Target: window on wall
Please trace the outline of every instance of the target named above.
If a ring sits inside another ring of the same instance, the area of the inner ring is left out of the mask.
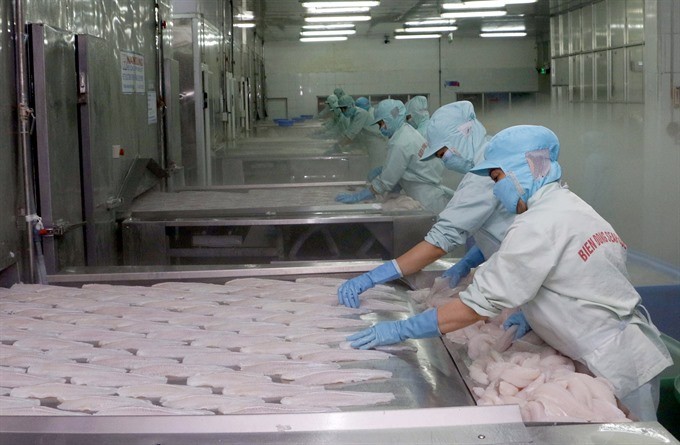
[[[644,0],[603,0],[594,2],[574,10],[554,10],[551,18],[552,56],[552,86],[555,92],[568,85],[569,101],[585,101],[639,103],[643,102],[643,82],[644,66],[643,59],[644,37]]]

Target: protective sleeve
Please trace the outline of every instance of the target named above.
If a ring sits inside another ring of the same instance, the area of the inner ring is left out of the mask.
[[[496,209],[498,202],[493,193],[493,182],[490,178],[468,173],[463,179],[445,209],[440,213],[437,221],[425,237],[425,241],[438,247],[445,251],[449,252],[459,245],[463,245],[469,236],[479,230]]]
[[[395,144],[388,149],[388,155],[382,173],[371,181],[371,186],[378,194],[382,194],[392,191],[402,178],[410,162],[410,155],[402,144]]]
[[[368,113],[363,110],[360,110],[364,113],[357,111],[356,113],[349,121],[347,127],[343,129],[343,135],[349,139],[354,140],[358,134],[362,131],[367,122],[368,118]]]
[[[478,269],[470,286],[460,294],[460,300],[480,315],[492,317],[499,314],[503,309],[521,306],[534,298],[555,268],[559,256],[551,240],[542,232],[539,224],[529,222],[525,219],[517,218],[509,230],[499,250]]]

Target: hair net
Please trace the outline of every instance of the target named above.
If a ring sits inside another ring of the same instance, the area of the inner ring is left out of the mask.
[[[357,99],[356,98],[355,104],[356,106],[368,111],[370,107],[370,102],[368,98],[362,96]]]
[[[406,109],[403,103],[399,100],[385,99],[378,104],[374,113],[375,118],[374,121],[376,123],[381,120],[386,124],[387,132],[390,137],[405,123]]]
[[[484,176],[488,175],[491,169],[500,168],[523,190],[522,199],[526,202],[541,187],[546,184],[557,181],[561,178],[561,167],[557,161],[560,148],[558,137],[549,129],[541,126],[525,125],[518,125],[503,130],[497,134],[490,140],[485,153],[485,160],[471,170],[475,174]]]
[[[421,160],[425,160],[432,156],[443,147],[447,147],[457,155],[469,161],[474,162],[478,150],[484,144],[486,133],[484,126],[477,120],[472,103],[465,101],[458,101],[443,106],[434,112],[429,122],[427,133],[428,147],[421,156]]]
[[[429,113],[428,108],[427,98],[423,96],[416,96],[411,99],[405,104],[406,109],[406,113],[411,115],[411,118],[414,122],[416,128],[430,117]]]
[[[346,94],[345,93],[343,89],[339,87],[334,89],[333,94],[337,96],[339,98]]]
[[[352,107],[356,104],[355,103],[352,97],[348,95],[342,95],[344,96],[338,98],[338,107]]]
[[[332,94],[327,97],[325,103],[329,105],[332,108],[336,108],[338,104],[338,99],[336,95]]]

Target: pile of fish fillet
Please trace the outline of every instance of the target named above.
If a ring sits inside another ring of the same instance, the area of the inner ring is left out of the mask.
[[[389,287],[376,288],[362,295],[362,308],[354,309],[338,305],[336,288],[343,280],[324,278],[302,278],[296,282],[254,278],[234,279],[223,285],[173,282],[160,283],[150,287],[92,284],[77,288],[42,285],[18,284],[0,291],[0,415],[193,415],[334,412],[346,408],[391,403],[395,398],[394,393],[351,389],[355,383],[390,379],[392,373],[377,366],[393,354],[379,350],[354,350],[346,343],[346,336],[371,325],[371,321],[360,319],[359,315],[378,311],[409,312],[403,297],[392,293]]]
[[[580,371],[583,366],[564,356],[544,342],[532,331],[518,340],[513,341],[516,326],[505,331],[501,324],[515,310],[511,310],[485,322],[481,321],[446,335],[447,339],[465,349],[468,374],[473,383],[472,391],[479,405],[498,405],[515,404],[520,406],[522,417],[525,422],[625,422],[630,421],[618,406],[611,384],[606,380]],[[409,292],[410,296],[420,308],[437,307],[450,301],[472,281],[471,275],[454,289],[448,288],[447,278],[436,278],[432,288]]]

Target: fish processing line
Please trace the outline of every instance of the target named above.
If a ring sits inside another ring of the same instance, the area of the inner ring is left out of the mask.
[[[435,221],[435,215],[423,210],[387,210],[387,203],[346,204],[338,203],[333,199],[338,194],[364,186],[362,182],[213,187],[208,189],[193,189],[172,193],[150,192],[135,200],[129,210],[129,217],[122,222],[124,265],[169,265],[265,263],[273,261],[392,258],[404,252],[421,240]]]
[[[149,416],[20,416],[0,415],[0,440],[18,445],[61,443],[76,445],[96,443],[107,445],[178,444],[201,443],[316,444],[320,443],[405,444],[423,443],[430,444],[570,444],[633,443],[637,444],[678,443],[658,422],[589,424],[531,424],[523,422],[518,406],[477,406],[464,377],[465,365],[448,352],[453,346],[444,338],[414,340],[417,350],[398,351],[388,360],[366,362],[361,366],[392,371],[393,377],[387,380],[352,384],[349,389],[355,391],[391,391],[396,397],[388,404],[357,408],[347,407],[338,412],[296,414]],[[277,278],[318,277],[327,265],[293,267],[295,275],[286,276],[285,268],[260,267],[240,271],[240,277],[269,276]],[[63,279],[61,284],[73,286],[89,282],[116,282],[116,276],[96,275],[76,275]],[[140,272],[137,280],[128,276],[127,282],[151,284],[166,279],[161,276]],[[408,300],[407,288],[401,283],[391,284],[394,294]],[[394,317],[398,314],[383,313],[379,315],[371,314],[364,315],[372,321]],[[357,264],[356,268],[368,268],[370,264]]]

